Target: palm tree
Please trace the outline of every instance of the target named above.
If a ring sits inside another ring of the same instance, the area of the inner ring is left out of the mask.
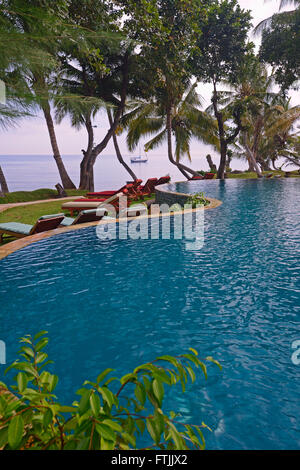
[[[33,0],[29,7],[23,6],[12,0],[7,0],[3,9],[3,16],[9,23],[7,36],[10,38],[16,51],[16,58],[19,57],[23,37],[27,48],[35,52],[31,55],[25,52],[29,59],[21,61],[20,67],[14,57],[7,61],[6,68],[15,70],[22,75],[22,81],[27,83],[27,99],[31,101],[32,109],[38,108],[43,112],[46,122],[53,154],[64,189],[74,189],[75,187],[68,174],[62,160],[57,141],[51,110],[51,103],[55,86],[55,77],[59,70],[58,50],[61,45],[57,39],[65,27],[66,36],[70,31],[62,22],[65,12],[65,2],[61,0],[55,0],[55,2]]]
[[[270,163],[276,169],[275,162],[280,158],[284,158],[287,163],[293,164],[299,166],[299,156],[296,150],[296,146],[299,139],[299,131],[295,131],[295,126],[300,117],[300,106],[290,107],[290,101],[284,97],[280,97],[277,102],[264,107],[260,113],[259,117],[250,113],[244,117],[244,122],[245,128],[236,146],[237,150],[236,156],[246,155],[248,160],[249,153],[252,154],[262,170],[270,170]]]
[[[171,105],[167,91],[149,101],[135,101],[129,104],[131,110],[124,115],[121,124],[128,129],[127,138],[127,144],[130,151],[133,151],[137,146],[141,138],[155,134],[155,136],[145,144],[145,151],[153,150],[158,147],[167,139],[168,145],[168,156],[171,163],[177,166],[177,167],[188,180],[192,177],[188,174],[195,176],[199,174],[180,162],[185,155],[191,160],[190,149],[190,141],[194,137],[203,142],[218,148],[217,128],[215,120],[210,116],[199,109],[202,103],[200,98],[196,91],[197,83],[190,84],[190,82]],[[173,136],[175,141],[175,148],[174,157],[172,148],[173,142]]]
[[[5,81],[3,86],[4,90],[4,95],[3,100],[0,104],[0,130],[6,130],[17,125],[19,120],[25,117],[32,116],[29,112],[30,104],[26,98],[25,95],[20,93],[22,83],[23,92],[27,88],[25,83],[21,81],[20,76],[14,72],[13,73],[1,71],[1,76]],[[0,165],[0,194],[5,194],[9,192],[7,182],[3,171]],[[16,93],[15,86],[16,82],[18,85],[18,93]]]
[[[233,114],[236,108],[242,110],[241,116],[242,128],[239,143],[243,148],[244,152],[249,164],[249,171],[255,171],[259,177],[262,177],[261,165],[264,169],[264,160],[259,161],[259,149],[262,138],[268,127],[273,121],[273,116],[280,111],[277,106],[282,99],[280,95],[272,91],[274,80],[273,72],[270,76],[266,67],[255,60],[246,65],[241,72],[240,84],[232,88],[228,83],[229,90],[219,92],[220,100],[220,104],[229,117]],[[207,110],[212,112],[212,106]]]

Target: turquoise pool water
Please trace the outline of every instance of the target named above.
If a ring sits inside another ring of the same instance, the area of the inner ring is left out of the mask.
[[[185,394],[174,393],[167,397],[166,407],[181,412],[183,420],[198,423],[204,420],[214,431],[206,433],[207,447],[211,449],[300,449],[300,415],[300,367],[291,362],[292,342],[300,338],[300,269],[299,265],[300,219],[300,180],[209,181],[192,182],[191,192],[201,191],[224,202],[219,208],[205,212],[205,245],[199,252],[186,251],[184,240],[124,240],[98,241],[94,227],[65,234],[31,245],[1,261],[0,312],[0,338],[6,342],[8,364],[16,358],[17,340],[21,335],[47,329],[50,337],[49,354],[55,362],[55,371],[61,376],[57,392],[64,401],[75,399],[74,391],[87,379],[94,379],[103,368],[112,367],[123,373],[130,371],[133,367],[162,353],[177,354],[194,346],[202,356],[212,355],[223,364],[222,372],[212,365],[209,369],[207,383],[201,378],[193,385],[189,385]],[[0,381],[5,366],[0,365]],[[180,192],[188,188],[180,186]]]

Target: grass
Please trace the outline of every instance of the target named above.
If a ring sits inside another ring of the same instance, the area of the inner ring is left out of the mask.
[[[62,210],[61,205],[62,207],[63,201],[61,200],[56,201],[43,203],[33,204],[23,206],[19,206],[8,209],[1,213],[0,214],[0,223],[9,222],[18,222],[32,225],[36,222],[38,218],[44,215],[51,214],[61,213],[65,213],[66,217],[71,215],[65,210]],[[134,201],[132,205],[147,201],[154,198],[150,196],[151,197],[146,197],[142,200]],[[15,239],[11,237],[8,237],[4,235],[3,240],[4,240],[3,244],[7,243]]]
[[[33,191],[22,191],[12,192],[8,194],[3,197],[0,197],[0,204],[5,204],[23,202],[37,201],[39,200],[56,198],[58,195],[57,191],[47,188],[38,189]],[[83,195],[87,194],[85,190],[66,190],[67,196],[74,196]]]
[[[0,223],[7,222],[19,222],[33,225],[39,217],[43,215],[59,213],[63,212],[61,208],[63,201],[58,201],[56,202],[52,202],[33,204],[26,206],[20,206],[8,209],[0,214]]]
[[[229,173],[231,172],[227,173],[227,177],[230,179],[256,179],[258,175],[254,172],[242,172],[237,174]],[[275,176],[276,175],[284,176],[286,172],[284,171],[264,171],[263,174],[267,175],[271,173]],[[291,177],[300,177],[300,175],[296,169],[295,171],[289,172]]]

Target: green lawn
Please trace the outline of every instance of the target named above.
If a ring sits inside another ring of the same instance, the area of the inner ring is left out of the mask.
[[[64,201],[59,200],[56,202],[51,202],[41,203],[15,207],[9,209],[1,213],[0,214],[0,223],[9,222],[18,222],[33,225],[37,220],[37,219],[43,215],[60,213],[64,212],[66,216],[70,216],[67,210],[62,210],[61,207]],[[14,238],[4,236],[4,244],[14,240]],[[145,197],[143,201],[142,200],[134,201],[132,205],[151,199],[151,197]]]
[[[56,190],[45,188],[41,188],[43,189],[39,189],[32,191],[22,191],[12,192],[8,194],[3,197],[0,197],[0,204],[5,204],[23,202],[27,202],[48,199],[56,198],[58,194]],[[66,190],[67,195],[70,196],[85,195],[87,190]]]
[[[61,207],[64,201],[60,201],[34,204],[32,204],[25,206],[20,206],[12,208],[0,213],[0,223],[7,222],[19,222],[33,225],[40,216],[50,214],[61,213],[62,211]]]
[[[233,178],[242,179],[250,179],[257,178],[257,174],[254,172],[245,172],[237,174],[234,174],[229,172],[228,174],[227,172],[227,176],[230,180],[230,178],[235,179]],[[284,177],[285,173],[284,171],[264,171],[263,174],[266,175],[270,174],[271,173],[274,175],[279,175],[283,177]],[[300,177],[300,175],[297,170],[290,172],[290,176],[293,177]]]

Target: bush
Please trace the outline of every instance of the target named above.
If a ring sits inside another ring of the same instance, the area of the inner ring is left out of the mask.
[[[199,192],[194,194],[187,199],[187,203],[192,205],[193,209],[197,207],[197,205],[201,205],[206,206],[210,204],[209,200],[207,199],[206,198],[203,192]]]
[[[90,450],[119,450],[136,449],[138,437],[146,434],[151,443],[147,448],[172,449],[205,449],[205,440],[201,429],[208,427],[203,423],[195,425],[178,422],[175,412],[165,414],[162,409],[165,386],[172,386],[180,382],[183,393],[188,379],[195,380],[195,370],[200,370],[207,377],[206,364],[198,358],[198,353],[192,348],[189,353],[174,357],[168,355],[159,357],[155,361],[141,365],[132,372],[119,379],[115,377],[109,377],[113,370],[108,368],[100,374],[95,382],[85,381],[82,387],[77,391],[78,399],[69,406],[60,405],[54,393],[58,380],[57,376],[46,371],[45,367],[49,364],[48,357],[44,350],[48,343],[47,332],[40,332],[32,338],[29,334],[21,339],[22,346],[19,353],[23,360],[16,360],[6,371],[13,369],[18,372],[14,380],[16,384],[9,389],[4,383],[0,383],[0,449],[61,450],[65,449]],[[213,358],[207,356],[206,361],[212,362],[221,367]]]

